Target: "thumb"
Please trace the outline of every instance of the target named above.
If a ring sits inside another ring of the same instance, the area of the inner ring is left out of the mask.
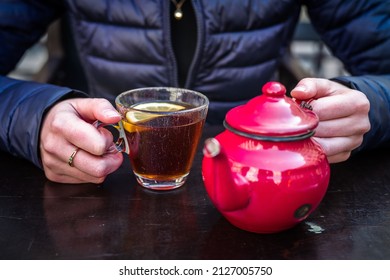
[[[314,98],[316,94],[316,91],[312,89],[316,88],[315,87],[313,83],[310,79],[306,78],[307,79],[302,79],[295,87],[295,88],[291,90],[291,95],[292,97],[297,99],[298,100],[306,100]]]
[[[73,105],[82,118],[87,121],[92,122],[96,120],[106,123],[110,124],[120,122],[121,116],[119,113],[112,105],[108,100],[101,98],[86,98],[84,99],[76,99]]]
[[[336,94],[337,86],[336,88],[335,83],[327,79],[315,78],[305,78],[300,81],[297,85],[291,92],[291,96],[299,100],[317,99],[323,97],[331,95]]]

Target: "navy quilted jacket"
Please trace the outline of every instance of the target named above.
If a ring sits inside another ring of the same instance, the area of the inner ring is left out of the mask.
[[[369,98],[372,108],[370,114],[372,129],[365,137],[364,147],[373,147],[390,140],[390,0],[383,0],[192,0],[198,33],[194,57],[184,86],[205,93],[211,100],[209,119],[220,121],[228,109],[244,102],[258,94],[262,85],[272,79],[279,62],[291,40],[302,4],[306,6],[312,22],[324,41],[338,58],[344,62],[351,76],[337,78],[342,82],[365,93]],[[54,20],[62,16],[68,19],[73,40],[87,83],[89,97],[104,97],[112,101],[117,94],[128,89],[147,86],[178,86],[177,65],[172,49],[169,15],[170,0],[65,0],[61,1],[41,0],[2,0],[0,4],[0,76],[0,149],[30,160],[37,166],[41,165],[38,151],[40,126],[44,113],[58,100],[83,94],[71,88],[13,80],[5,76],[14,68],[26,49],[38,40],[46,31],[47,26]]]

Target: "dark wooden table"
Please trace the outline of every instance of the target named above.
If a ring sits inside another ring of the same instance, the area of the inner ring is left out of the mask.
[[[80,185],[55,184],[45,179],[43,172],[25,160],[18,159],[0,152],[0,259],[173,259],[326,259],[390,259],[390,149],[382,149],[356,156],[344,163],[333,165],[330,185],[327,194],[318,209],[304,222],[285,232],[266,235],[250,233],[239,229],[228,223],[213,206],[206,193],[201,176],[201,148],[200,146],[192,171],[186,184],[180,189],[171,192],[157,193],[148,191],[137,185],[126,160],[118,171],[108,177],[104,184],[98,186],[90,184]],[[204,138],[214,136],[222,131],[222,127],[205,127]]]

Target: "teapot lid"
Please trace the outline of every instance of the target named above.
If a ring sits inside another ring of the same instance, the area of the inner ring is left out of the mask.
[[[303,108],[294,100],[286,95],[286,88],[281,84],[277,82],[267,82],[262,89],[263,94],[252,99],[248,103],[236,107],[232,109],[226,114],[225,121],[226,128],[238,134],[253,138],[265,140],[278,141],[290,141],[309,137],[314,134],[314,129],[317,127],[319,120],[316,114],[309,109]]]

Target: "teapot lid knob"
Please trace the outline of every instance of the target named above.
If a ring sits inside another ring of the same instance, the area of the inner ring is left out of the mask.
[[[225,121],[225,127],[234,132],[239,134],[258,139],[270,139],[274,141],[291,141],[291,139],[300,139],[312,135],[319,122],[317,115],[311,110],[303,108],[291,98],[286,95],[286,89],[284,85],[276,81],[272,81],[265,84],[262,88],[263,94],[252,99],[246,104],[233,108],[226,114]]]
[[[284,85],[280,83],[271,81],[265,84],[262,88],[263,95],[264,94],[268,96],[279,97],[283,97],[286,93],[286,89]]]

